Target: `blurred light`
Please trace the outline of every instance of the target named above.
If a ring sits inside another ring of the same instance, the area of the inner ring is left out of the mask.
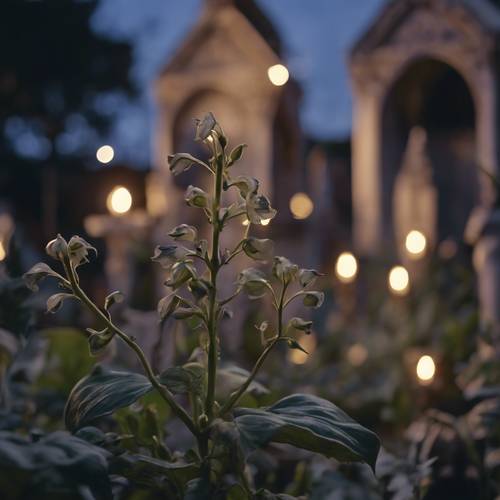
[[[244,226],[248,226],[250,224],[250,220],[247,218],[246,218],[242,221],[242,225]]]
[[[358,266],[357,261],[353,254],[349,252],[342,252],[337,259],[335,267],[335,272],[338,279],[344,283],[348,283],[352,282],[355,278],[357,274]]]
[[[417,230],[412,230],[407,234],[405,242],[405,246],[407,251],[411,257],[416,258],[420,257],[425,251],[427,244],[427,240],[424,234]]]
[[[116,186],[110,193],[107,198],[107,207],[109,211],[113,214],[123,214],[129,211],[132,205],[132,198],[131,194],[129,190],[123,186]]]
[[[104,164],[106,164],[112,161],[114,157],[114,149],[109,145],[104,145],[99,148],[98,149],[96,153],[96,157],[98,161]]]
[[[273,85],[277,86],[281,86],[288,82],[289,76],[289,71],[284,65],[280,64],[276,64],[268,68],[268,75],[269,79]]]
[[[3,241],[0,241],[0,261],[3,261],[6,257],[6,249],[5,249]]]
[[[271,219],[270,218],[268,219],[262,219],[261,221],[261,225],[266,226],[270,223]]]
[[[368,351],[365,346],[359,343],[355,343],[348,349],[347,354],[347,359],[351,365],[357,367],[362,365],[366,360],[368,356]]]
[[[416,366],[416,373],[418,378],[421,383],[426,384],[430,383],[434,377],[436,368],[435,363],[432,357],[428,355],[424,355],[420,357]]]
[[[409,290],[409,275],[406,269],[402,266],[395,266],[390,270],[388,281],[391,291],[398,295],[406,295]]]
[[[311,199],[307,194],[302,192],[298,192],[293,195],[290,200],[289,204],[290,210],[295,219],[299,219],[300,220],[305,219],[310,216],[314,209],[314,205]]]
[[[310,355],[315,351],[317,343],[314,333],[309,334],[303,334],[297,337],[297,342],[310,354],[307,354],[298,349],[289,349],[288,355],[288,359],[294,364],[299,364],[297,365],[305,364],[308,360]]]

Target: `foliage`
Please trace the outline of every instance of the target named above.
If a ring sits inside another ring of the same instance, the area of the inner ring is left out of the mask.
[[[67,241],[59,235],[47,245],[47,254],[62,265],[61,273],[44,264],[38,264],[25,274],[26,283],[35,291],[43,278],[55,278],[62,290],[47,300],[47,312],[55,312],[68,300],[78,300],[93,313],[98,323],[97,328],[88,330],[89,349],[92,354],[98,354],[107,348],[116,337],[136,353],[145,374],[109,371],[97,368],[74,387],[68,399],[65,415],[67,429],[75,431],[99,418],[131,404],[150,391],[156,391],[172,412],[185,426],[196,442],[196,448],[172,457],[165,447],[162,459],[157,447],[156,456],[121,454],[113,462],[117,471],[135,484],[146,484],[174,498],[288,498],[255,488],[245,459],[249,453],[272,442],[285,443],[344,461],[366,462],[374,469],[380,442],[375,434],[354,421],[332,403],[317,397],[303,394],[289,396],[268,407],[253,409],[237,407],[246,392],[266,390],[256,382],[256,376],[270,353],[279,343],[306,352],[297,340],[297,332],[311,333],[311,321],[298,317],[286,319],[287,306],[300,299],[305,308],[319,308],[325,299],[323,293],[309,289],[320,275],[317,271],[300,268],[285,257],[273,255],[273,242],[249,235],[251,226],[273,218],[276,213],[265,196],[259,193],[259,181],[244,175],[234,175],[233,171],[244,150],[243,144],[229,151],[226,136],[211,113],[197,122],[195,139],[206,145],[212,155],[207,162],[182,153],[168,157],[170,169],[175,176],[193,167],[206,169],[214,179],[211,193],[189,185],[185,198],[187,205],[201,211],[211,228],[211,242],[199,237],[200,229],[183,224],[168,233],[175,243],[156,248],[153,258],[167,273],[166,286],[170,292],[159,302],[158,311],[161,323],[170,317],[182,321],[195,319],[200,332],[202,355],[195,360],[156,375],[138,343],[113,322],[110,309],[121,297],[118,291],[110,294],[101,308],[92,301],[80,286],[79,267],[87,263],[95,249],[78,235]],[[255,339],[262,343],[262,350],[252,370],[248,373],[237,367],[219,368],[220,346],[219,323],[222,317],[229,315],[229,305],[239,294],[246,294],[252,300],[268,298],[276,317],[259,325]],[[246,268],[237,275],[235,290],[227,297],[222,297],[218,280],[219,271],[240,254],[245,254],[260,266]],[[222,249],[221,236],[233,220],[241,222],[242,218],[249,220],[244,235],[232,249]],[[230,379],[238,382],[228,396],[216,388]],[[189,408],[185,407],[176,395],[188,396]],[[272,260],[271,274],[259,264]],[[222,201],[226,197],[232,201],[225,207]]]

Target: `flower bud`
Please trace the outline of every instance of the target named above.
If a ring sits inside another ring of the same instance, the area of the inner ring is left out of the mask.
[[[188,205],[193,207],[202,208],[208,208],[209,204],[209,198],[208,194],[201,189],[197,187],[190,185],[187,190],[185,196],[185,200]]]
[[[248,176],[242,175],[235,178],[236,179],[231,179],[227,186],[228,187],[234,186],[238,188],[242,197],[246,198],[248,194],[253,193],[251,194],[256,194],[258,190],[259,186],[259,181],[255,178]]]
[[[75,267],[88,262],[88,258],[87,257],[90,250],[94,251],[97,256],[97,250],[85,240],[79,236],[73,236],[70,240],[68,244],[68,253],[71,260]]]
[[[216,128],[218,124],[213,114],[209,111],[201,120],[197,119],[196,122],[196,126],[195,141],[204,141],[208,139],[208,138]]]
[[[300,285],[304,288],[312,284],[316,281],[317,277],[324,276],[324,274],[317,271],[313,269],[301,269],[299,272],[299,281]]]
[[[57,237],[49,242],[46,247],[46,253],[51,257],[57,260],[62,260],[68,253],[68,244],[64,238],[58,233]]]
[[[174,289],[176,289],[192,278],[196,278],[196,271],[190,262],[186,261],[179,261],[172,265],[171,271],[171,275],[169,279],[165,282],[166,285]]]
[[[306,334],[310,334],[311,332],[313,322],[305,320],[299,317],[293,317],[289,322],[289,327],[298,330],[305,332]]]
[[[173,245],[169,245],[167,246],[158,246],[155,248],[155,252],[151,260],[160,264],[163,268],[168,269],[176,262],[184,259],[188,256],[190,252],[187,248],[179,246]]]
[[[323,292],[311,291],[312,292],[307,292],[304,296],[303,300],[303,304],[308,307],[317,308],[318,308],[323,304],[324,298],[324,294]]]
[[[272,271],[274,276],[285,284],[289,284],[296,277],[298,270],[298,266],[286,258],[281,256],[274,257],[274,262]]]
[[[265,261],[270,259],[272,256],[274,248],[274,244],[272,240],[268,239],[261,239],[250,237],[243,241],[242,247],[247,256],[255,260]]]
[[[261,224],[263,220],[268,220],[274,218],[276,214],[276,210],[272,208],[268,199],[263,195],[258,195],[253,193],[249,193],[246,198],[246,204],[247,216],[251,223],[257,224]]]
[[[195,227],[185,224],[181,224],[173,229],[167,234],[171,237],[176,240],[182,241],[182,240],[186,241],[190,241],[192,242],[196,240],[197,236],[197,230]]]
[[[266,292],[268,288],[268,283],[263,272],[257,269],[253,268],[248,268],[239,273],[237,282],[249,297],[251,299],[256,299],[262,297]]]

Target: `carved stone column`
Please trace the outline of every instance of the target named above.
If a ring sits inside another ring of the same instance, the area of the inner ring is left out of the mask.
[[[473,263],[477,274],[481,324],[486,328],[491,328],[497,336],[500,332],[500,206],[489,207],[483,206],[475,209],[470,218],[466,229],[465,238],[468,243],[474,245],[473,256]]]

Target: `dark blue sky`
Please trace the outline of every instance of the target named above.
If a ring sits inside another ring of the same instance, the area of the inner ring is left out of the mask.
[[[293,75],[302,85],[304,92],[303,106],[301,113],[304,129],[310,135],[318,139],[347,138],[351,127],[351,98],[345,61],[348,49],[380,8],[385,0],[258,0],[259,4],[272,20],[282,37],[286,49],[285,62]],[[136,103],[122,103],[119,96],[110,97],[110,109],[116,108],[116,125],[109,141],[115,145],[117,158],[146,163],[149,156],[149,143],[154,111],[148,94],[151,84],[159,70],[169,59],[198,17],[202,0],[101,0],[93,19],[93,27],[98,32],[115,39],[130,41],[134,47],[133,77],[143,91],[143,97]]]

